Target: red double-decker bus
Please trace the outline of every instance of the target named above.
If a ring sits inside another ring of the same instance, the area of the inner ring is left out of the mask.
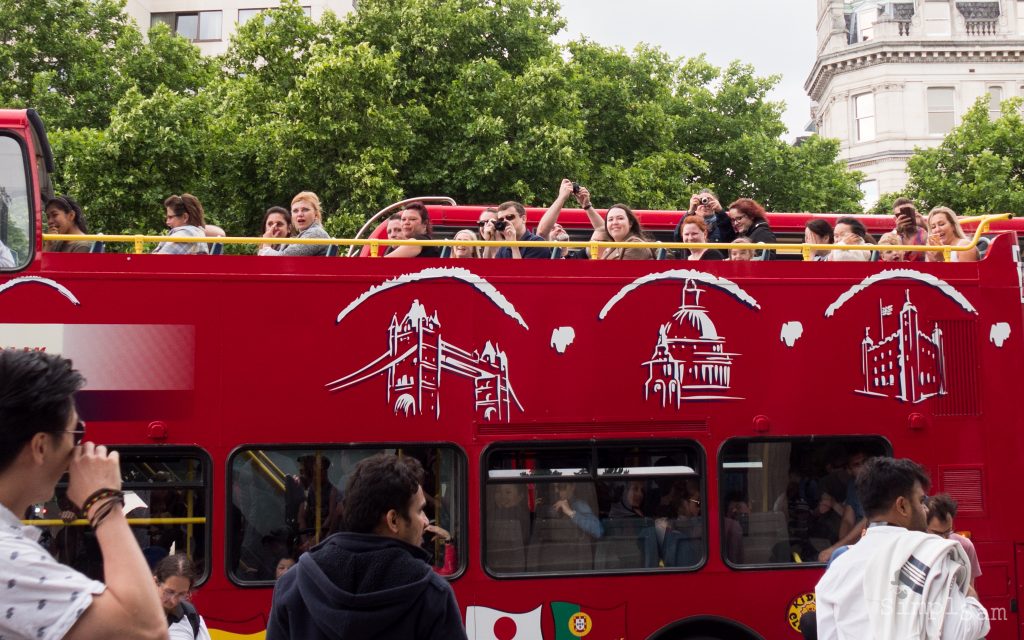
[[[193,600],[216,638],[263,637],[277,567],[339,527],[345,480],[358,460],[384,450],[415,456],[425,464],[429,515],[452,539],[428,541],[436,570],[452,581],[471,638],[594,639],[794,639],[824,567],[817,559],[847,528],[832,515],[851,503],[848,469],[867,455],[911,456],[930,470],[934,491],[950,493],[960,504],[955,526],[974,541],[983,571],[976,588],[992,619],[992,640],[1022,637],[1018,611],[1024,517],[1015,506],[1016,467],[1024,449],[1016,392],[1022,377],[1022,273],[1014,221],[992,226],[983,260],[975,263],[590,261],[401,259],[43,253],[41,207],[52,165],[40,121],[28,112],[0,111],[0,237],[14,264],[0,271],[0,347],[64,353],[89,380],[77,400],[92,439],[120,449],[132,524],[146,557],[188,552],[204,570]],[[89,527],[54,519],[62,505],[59,497],[29,513],[57,558],[95,576],[102,568]],[[438,206],[431,213],[447,229],[472,226],[481,207]],[[782,238],[800,235],[806,215],[771,217]],[[644,224],[658,232],[672,229],[680,213],[643,212]],[[567,226],[586,224],[578,212],[565,212]],[[864,219],[888,229],[885,218]]]

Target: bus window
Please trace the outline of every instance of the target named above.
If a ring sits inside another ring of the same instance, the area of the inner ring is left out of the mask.
[[[198,584],[205,580],[208,567],[208,514],[209,464],[204,453],[194,449],[160,451],[114,447],[119,453],[125,502],[129,524],[150,566],[169,554],[183,552],[192,558],[201,577]],[[39,542],[49,549],[56,559],[97,580],[103,580],[102,558],[94,533],[85,519],[75,519],[74,507],[66,497],[67,484],[65,480],[58,484],[55,498],[49,502],[32,506],[29,516],[31,520],[42,520],[43,533]]]
[[[29,180],[22,145],[13,138],[0,135],[0,270],[13,270],[22,268],[27,264],[31,256],[32,243],[30,219],[31,215]]]
[[[733,439],[724,444],[720,458],[719,491],[723,556],[727,563],[734,566],[803,563],[818,563],[818,556],[850,532],[863,515],[854,487],[854,475],[867,457],[888,454],[888,445],[883,439],[875,437],[834,438],[800,438],[765,440]]]
[[[484,491],[484,567],[495,576],[540,573],[571,573],[675,570],[700,567],[705,556],[705,519],[702,508],[704,492],[701,451],[694,445],[677,443],[636,445],[619,443],[595,446],[589,444],[572,447],[493,448],[488,454]]]
[[[426,512],[431,523],[449,532],[452,541],[445,545],[440,538],[429,534],[425,537],[424,548],[433,555],[433,566],[442,575],[452,575],[461,568],[460,541],[464,539],[463,515],[464,511],[465,465],[462,454],[453,446],[419,445],[405,447],[387,446],[346,447],[326,445],[316,448],[277,448],[263,446],[239,450],[230,459],[231,478],[228,535],[228,566],[232,579],[240,584],[266,584],[276,579],[277,568],[282,559],[297,560],[299,555],[331,534],[342,529],[343,520],[342,499],[348,476],[359,461],[374,454],[389,453],[413,456],[422,463],[425,473],[423,490],[427,501]]]

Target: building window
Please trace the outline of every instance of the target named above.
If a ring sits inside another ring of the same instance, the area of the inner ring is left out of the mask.
[[[951,9],[948,0],[928,0],[923,4],[924,23],[925,35],[930,36],[951,36]]]
[[[859,186],[862,193],[861,205],[865,211],[873,207],[877,202],[879,198],[879,186],[877,180],[866,180],[868,181],[861,182]],[[882,369],[885,370],[883,365]]]
[[[858,33],[860,41],[866,41],[872,39],[873,35],[873,28],[877,15],[878,11],[875,6],[870,6],[857,12]]]
[[[238,9],[238,15],[237,22],[239,26],[244,24],[261,12],[267,11],[267,8],[251,8],[249,9]],[[302,11],[307,18],[311,17],[311,6],[303,6]],[[269,24],[271,20],[271,15],[269,12],[264,14],[264,23]]]
[[[856,123],[856,140],[860,142],[872,140],[875,136],[875,119],[874,98],[872,93],[867,93],[854,96],[854,111]]]
[[[166,24],[174,33],[191,41],[199,42],[206,41],[218,41],[222,39],[222,11],[203,11],[188,13],[151,13],[151,27],[161,24]]]
[[[1024,1],[1018,0],[1017,5],[1017,31],[1018,35],[1024,35]]]
[[[1002,87],[996,86],[988,87],[989,101],[989,114],[990,120],[995,120],[999,118],[1001,114],[1001,104],[1003,97],[1003,92]]]
[[[934,87],[927,90],[928,126],[929,134],[945,134],[952,130],[955,118],[954,109],[954,89],[950,87]]]

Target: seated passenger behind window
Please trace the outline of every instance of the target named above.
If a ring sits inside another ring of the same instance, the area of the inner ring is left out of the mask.
[[[420,202],[412,202],[401,212],[402,230],[404,239],[411,240],[432,240],[432,226],[426,206]],[[384,257],[391,258],[439,258],[441,254],[439,246],[430,246],[403,245],[396,247]]]
[[[171,195],[163,203],[166,210],[165,222],[170,231],[168,236],[191,237],[206,237],[204,229],[205,223],[202,205],[195,196],[186,193],[181,195]],[[207,243],[166,243],[160,243],[152,253],[168,255],[177,254],[208,254]]]
[[[664,565],[671,567],[693,566],[699,563],[703,555],[703,519],[701,515],[700,486],[696,479],[678,480],[679,488],[673,487],[674,499],[672,504],[674,516],[659,519],[657,523],[658,535],[662,542]]]
[[[66,195],[56,197],[48,201],[45,208],[48,227],[51,234],[72,235],[83,235],[88,233],[86,220],[81,208],[76,201]],[[89,241],[54,241],[45,243],[44,250],[50,252],[90,253],[93,243]]]
[[[729,261],[752,261],[754,256],[754,251],[749,249],[729,249]],[[734,244],[753,244],[750,238],[740,235],[731,242]]]
[[[905,261],[907,252],[891,250],[884,247],[889,246],[894,246],[902,244],[902,240],[898,234],[894,232],[890,232],[882,235],[878,242],[879,260],[886,262],[896,262]]]
[[[812,219],[805,224],[804,239],[804,244],[833,244],[834,240],[834,231],[831,225],[826,221],[822,219]],[[827,261],[830,251],[822,249],[823,250],[812,250],[811,255],[812,261]]]
[[[695,215],[685,217],[681,224],[681,237],[683,243],[708,243],[707,227],[703,218]],[[694,261],[709,260],[725,260],[724,256],[718,249],[682,249],[679,254],[681,259]]]
[[[971,242],[966,237],[953,211],[946,207],[936,207],[929,212],[927,221],[928,225],[928,246],[968,246]],[[950,253],[950,262],[973,262],[979,259],[977,248],[973,248],[968,251],[955,251]],[[944,261],[945,257],[941,251],[931,251],[926,253],[926,261]]]
[[[549,498],[541,497],[536,500],[536,518],[527,559],[528,571],[540,571],[593,570],[593,540],[603,536],[602,526],[594,511],[595,499],[581,499],[580,492],[594,493],[593,483],[554,482],[543,487]]]
[[[480,258],[480,247],[470,246],[456,246],[452,248],[451,258]],[[453,239],[465,241],[475,241],[479,239],[474,231],[463,229],[456,233]]]
[[[866,230],[860,221],[852,217],[842,217],[837,220],[834,230],[835,245],[854,246],[863,246],[875,243],[874,239]],[[828,261],[871,261],[871,251],[861,250],[836,250],[829,253]]]
[[[641,480],[636,480],[626,483],[620,490],[621,494],[620,499],[611,506],[608,516],[610,519],[621,518],[645,518],[646,515],[643,510],[645,493],[645,483]]]
[[[749,516],[751,511],[749,499],[745,496],[738,492],[733,492],[726,496],[725,502],[726,508],[723,515],[723,536],[725,540],[726,559],[735,564],[740,564],[744,563],[743,548],[743,538],[747,533],[749,526]]]
[[[314,193],[307,190],[296,195],[291,202],[291,218],[293,226],[298,232],[297,238],[322,239],[330,239],[329,234],[322,228],[322,215],[320,198]],[[264,256],[323,256],[327,254],[328,245],[289,244],[281,250],[274,249],[267,245],[260,246],[259,255]]]
[[[486,517],[486,566],[495,572],[520,572],[526,570],[526,544],[529,539],[530,515],[523,485],[508,483],[487,486],[489,501]]]
[[[817,507],[811,514],[811,518],[808,529],[808,535],[815,547],[819,550],[835,543],[852,529],[855,523],[855,516],[853,508],[847,504],[847,491],[848,479],[842,472],[832,472],[823,478],[820,484],[821,493]],[[821,544],[827,540],[827,544]]]
[[[291,214],[286,208],[278,206],[271,206],[264,214],[262,227],[263,229],[262,238],[286,238],[291,237],[292,231]],[[260,245],[267,246],[275,250],[280,251],[286,246],[281,244]]]
[[[769,225],[764,208],[754,200],[747,198],[740,198],[729,205],[728,215],[731,221],[734,230],[738,236],[747,236],[752,243],[761,243],[770,244],[776,242],[776,238]],[[774,251],[768,251],[763,259],[773,259]]]

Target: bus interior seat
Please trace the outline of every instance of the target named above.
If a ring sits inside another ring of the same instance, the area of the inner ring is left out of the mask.
[[[213,243],[209,245],[209,255],[223,255],[223,243]]]
[[[744,564],[765,564],[771,561],[773,547],[781,541],[787,541],[789,537],[785,514],[780,512],[749,513],[748,529],[742,540],[742,554]]]
[[[94,241],[90,249],[90,253],[105,253],[105,243],[102,241]]]
[[[328,245],[327,250],[324,256],[331,257],[335,257],[339,255],[339,246],[335,244],[331,244],[333,245]]]
[[[527,549],[527,572],[587,571],[593,570],[594,554],[594,545],[593,538],[582,530],[571,520],[566,517],[557,515],[553,517],[536,513],[530,543]],[[594,485],[582,482],[577,485],[575,499],[586,503],[593,513],[597,514],[597,497]],[[544,502],[550,506],[558,500],[552,485]]]
[[[552,247],[550,254],[550,259],[562,259],[561,251],[561,247]]]
[[[982,260],[987,252],[990,246],[991,246],[992,238],[988,236],[981,236],[978,241],[977,247],[978,260]]]
[[[668,254],[668,250],[665,248],[659,248],[657,252],[656,259],[659,260],[665,260]]]
[[[607,518],[602,520],[604,535],[595,543],[594,569],[631,569],[658,566],[658,550],[657,539],[653,520],[649,518]]]
[[[441,248],[440,254],[439,258],[448,258],[451,256],[452,248],[451,246],[445,246]]]
[[[524,495],[516,506],[506,507],[498,507],[497,493],[505,488],[503,485],[488,485],[486,489],[487,498],[486,533],[486,553],[485,564],[491,571],[506,573],[518,573],[526,570],[527,543],[529,539],[530,513]],[[522,485],[515,490],[526,489]]]

